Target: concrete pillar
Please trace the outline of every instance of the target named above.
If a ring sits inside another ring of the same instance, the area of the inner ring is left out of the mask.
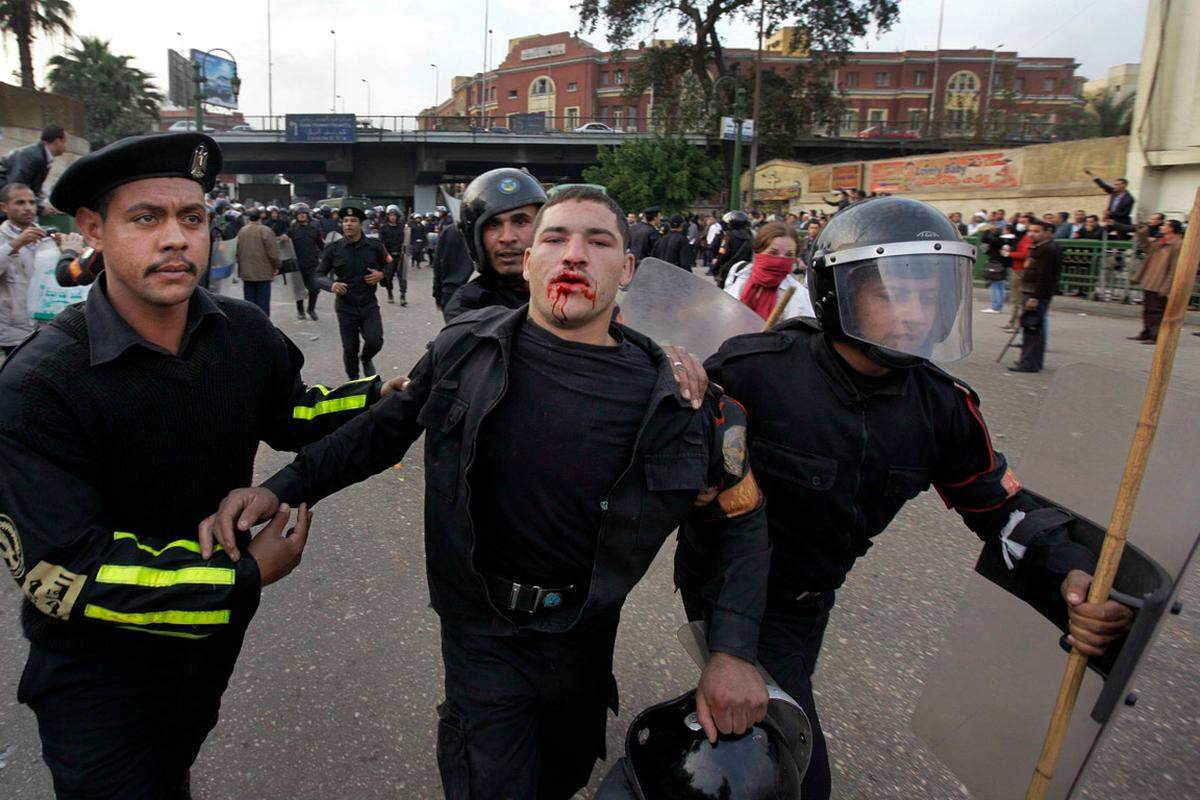
[[[437,204],[437,196],[438,186],[435,184],[418,184],[414,186],[413,205],[413,211],[416,213],[429,213],[434,212]]]

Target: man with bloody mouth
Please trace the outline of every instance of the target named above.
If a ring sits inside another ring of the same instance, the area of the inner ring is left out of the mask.
[[[708,644],[713,655],[697,686],[697,718],[711,740],[745,731],[766,714],[767,691],[753,664],[770,556],[762,498],[745,456],[745,416],[739,404],[711,388],[699,410],[677,398],[674,362],[658,345],[612,319],[617,289],[634,275],[623,211],[599,189],[581,186],[558,193],[537,213],[522,269],[531,289],[528,307],[482,309],[448,324],[410,374],[410,385],[304,452],[259,488],[236,490],[201,527],[202,548],[217,540],[237,559],[236,535],[283,504],[313,503],[395,464],[420,435],[425,433],[425,547],[432,607],[440,615],[446,698],[439,708],[438,761],[447,798],[567,798],[586,784],[596,759],[604,754],[606,708],[617,708],[612,653],[622,604],[672,530],[689,520],[713,553],[712,613]]]

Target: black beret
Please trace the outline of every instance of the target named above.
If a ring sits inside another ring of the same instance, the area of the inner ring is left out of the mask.
[[[72,163],[62,174],[51,193],[50,202],[56,208],[71,215],[106,193],[126,183],[149,178],[178,177],[196,180],[206,193],[212,190],[222,166],[222,155],[218,144],[209,136],[199,132],[155,134],[121,139]]]
[[[364,205],[356,199],[345,198],[342,202],[341,206],[338,210],[340,218],[356,218],[360,220],[366,219],[366,211]]]

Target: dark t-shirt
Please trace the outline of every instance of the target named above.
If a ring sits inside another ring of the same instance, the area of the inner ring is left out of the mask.
[[[507,393],[484,421],[477,442],[477,456],[470,479],[479,569],[509,580],[552,588],[587,582],[592,569],[602,513],[601,504],[631,460],[636,436],[659,374],[649,354],[610,331],[620,342],[615,346],[596,346],[565,341],[527,320],[514,340]]]

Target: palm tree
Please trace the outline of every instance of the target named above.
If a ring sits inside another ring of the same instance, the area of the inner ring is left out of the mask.
[[[1127,135],[1131,132],[1132,114],[1136,96],[1134,92],[1118,98],[1108,89],[1092,97],[1089,104],[1089,109],[1094,116],[1097,123],[1097,135],[1103,137]]]
[[[49,83],[52,91],[80,100],[86,107],[89,140],[94,150],[120,138],[148,132],[158,118],[158,106],[164,99],[151,83],[153,76],[130,65],[131,56],[114,54],[109,48],[109,43],[96,37],[82,37],[80,45],[50,59]]]
[[[32,44],[38,33],[50,35],[59,33],[66,37],[72,36],[71,22],[74,17],[74,10],[69,0],[0,0],[0,30],[5,34],[11,34],[17,43],[19,54],[21,86],[30,89],[35,89],[32,53]]]

